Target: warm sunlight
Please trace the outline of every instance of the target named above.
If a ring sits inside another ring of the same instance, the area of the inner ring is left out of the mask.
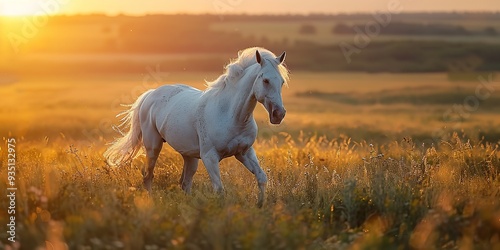
[[[36,0],[0,0],[0,16],[23,16],[40,15],[44,15],[45,12]]]
[[[213,13],[218,14],[241,13],[300,13],[304,14],[311,13],[333,13],[372,12],[386,9],[391,0],[354,0],[350,1],[338,0],[309,0],[306,5],[302,4],[287,4],[286,0],[269,1],[261,0],[246,1],[240,0],[200,0],[180,1],[156,0],[146,1],[124,0],[0,0],[0,16],[19,16],[53,14],[62,14],[103,13],[113,15],[121,14],[140,15],[155,13]],[[399,3],[404,11],[422,12],[435,11],[500,11],[500,1],[496,0],[465,1],[447,0],[421,0],[417,1],[401,0],[393,0]]]

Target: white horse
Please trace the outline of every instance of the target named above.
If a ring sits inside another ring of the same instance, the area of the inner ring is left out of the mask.
[[[281,93],[283,85],[288,81],[288,71],[283,64],[286,55],[284,51],[279,57],[264,48],[249,48],[239,52],[238,58],[227,65],[225,73],[216,80],[208,84],[208,88],[203,91],[184,85],[165,85],[153,90],[149,90],[141,95],[130,109],[118,115],[124,115],[122,126],[130,126],[129,131],[111,145],[104,154],[110,164],[117,165],[130,160],[139,155],[143,144],[145,148],[147,159],[147,169],[144,174],[143,184],[147,190],[151,190],[154,168],[164,142],[166,142],[182,155],[184,163],[180,184],[185,192],[190,193],[193,177],[197,170],[199,159],[202,159],[210,177],[214,190],[219,193],[223,191],[220,175],[219,163],[223,158],[234,156],[256,177],[259,189],[258,206],[262,206],[264,198],[267,176],[260,166],[254,150],[252,146],[257,136],[257,126],[252,114],[258,102],[262,104],[269,114],[271,124],[280,124],[284,118],[286,111],[283,105]]]

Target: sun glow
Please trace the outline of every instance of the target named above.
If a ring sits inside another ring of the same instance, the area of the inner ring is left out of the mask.
[[[44,15],[45,13],[39,4],[37,0],[0,0],[0,16],[27,16],[40,15]]]

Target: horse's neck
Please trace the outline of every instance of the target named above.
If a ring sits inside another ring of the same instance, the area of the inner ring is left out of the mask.
[[[238,123],[245,123],[249,121],[253,118],[253,112],[256,106],[257,101],[253,94],[253,85],[257,74],[257,70],[255,66],[251,66],[245,70],[244,75],[235,83],[230,83],[235,85],[231,89],[227,94],[231,95],[229,99],[230,100],[230,110],[234,110],[232,111],[235,112],[235,118]]]

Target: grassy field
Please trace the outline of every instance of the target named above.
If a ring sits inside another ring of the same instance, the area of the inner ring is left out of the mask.
[[[1,135],[17,139],[16,206],[17,245],[22,248],[73,249],[402,249],[496,249],[500,248],[500,143],[499,92],[494,92],[472,112],[458,113],[459,119],[447,120],[443,118],[454,105],[463,105],[466,97],[475,95],[479,81],[449,81],[446,74],[374,74],[293,72],[289,88],[283,89],[283,98],[288,111],[285,123],[278,127],[269,125],[263,107],[257,107],[256,114],[260,130],[255,148],[269,179],[266,201],[262,210],[256,207],[257,187],[253,176],[234,159],[223,159],[221,166],[222,179],[226,189],[222,198],[214,194],[206,171],[202,166],[195,178],[192,195],[184,195],[178,184],[183,159],[169,147],[165,147],[159,159],[151,196],[143,190],[141,172],[145,160],[142,156],[128,166],[112,168],[105,164],[102,155],[108,143],[117,135],[110,126],[119,122],[113,117],[123,108],[118,104],[131,102],[146,89],[165,83],[182,82],[204,89],[202,79],[213,80],[218,74],[205,72],[155,73],[152,78],[146,69],[143,75],[133,74],[29,78],[2,77],[0,89],[3,104],[0,110]],[[0,189],[6,190],[7,161],[0,161]],[[0,234],[1,247],[8,243],[5,229]],[[1,159],[7,159],[6,144],[1,144]],[[0,199],[0,207],[8,208],[8,199]],[[7,216],[1,215],[0,224],[7,225]],[[492,83],[494,91],[500,89],[499,83]],[[436,138],[434,131],[445,131]],[[431,137],[432,143],[421,144]]]
[[[490,97],[480,102],[476,110],[468,111],[464,109],[468,96],[474,96],[477,88],[482,84],[478,81],[450,81],[446,74],[385,74],[292,72],[292,81],[289,87],[283,89],[283,97],[288,113],[284,123],[278,127],[269,125],[265,111],[259,104],[256,115],[262,136],[269,136],[282,131],[296,136],[302,131],[327,135],[329,139],[344,134],[356,140],[365,140],[375,142],[388,142],[405,136],[431,138],[434,131],[446,128],[446,132],[463,131],[469,136],[486,135],[489,142],[497,142],[500,138],[498,111],[500,106],[500,86],[495,80],[490,84],[493,89]],[[115,135],[110,126],[119,122],[114,116],[123,109],[119,104],[132,103],[138,95],[148,89],[169,83],[182,82],[204,90],[204,80],[214,80],[218,74],[211,72],[162,72],[151,66],[141,74],[130,74],[28,78],[2,77],[0,92],[6,105],[0,109],[1,132],[5,134],[11,132],[32,140],[64,138],[78,140],[87,137],[92,142],[96,140],[111,140]]]

